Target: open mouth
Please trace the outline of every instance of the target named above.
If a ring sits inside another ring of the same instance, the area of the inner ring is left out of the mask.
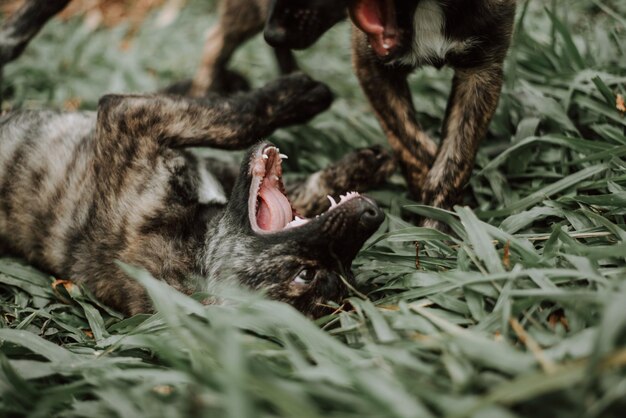
[[[369,42],[372,48],[379,57],[388,57],[399,45],[399,38],[395,0],[354,0],[350,8],[350,15],[356,26],[368,36]]]
[[[282,159],[288,158],[279,152],[279,149],[271,145],[261,146],[252,157],[250,168],[252,178],[249,195],[248,209],[250,222],[253,230],[258,233],[272,233],[304,225],[311,220],[298,215],[287,198],[282,180]],[[318,216],[322,216],[343,204],[359,196],[358,192],[350,192],[340,198],[339,204],[331,196],[327,196],[331,202],[331,209]]]

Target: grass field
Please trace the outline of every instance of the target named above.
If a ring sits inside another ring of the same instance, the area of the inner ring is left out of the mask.
[[[466,198],[467,205],[446,213],[407,200],[401,177],[395,176],[389,186],[373,193],[389,213],[386,223],[359,254],[354,266],[359,285],[346,308],[314,324],[289,307],[232,289],[226,296],[240,302],[235,306],[202,306],[193,298],[180,295],[139,271],[128,271],[147,288],[159,312],[125,319],[97,303],[82,289],[51,277],[11,258],[0,258],[0,416],[65,417],[444,417],[506,418],[513,417],[624,417],[626,398],[626,115],[618,110],[617,96],[626,96],[626,4],[623,0],[519,1],[517,32],[507,63],[507,80],[498,112],[481,149]],[[104,92],[152,91],[191,74],[198,60],[204,32],[215,15],[208,1],[191,1],[172,25],[157,30],[154,16],[146,20],[127,49],[121,49],[125,26],[88,32],[80,19],[52,22],[19,60],[5,69],[5,87],[13,91],[7,107],[93,108]],[[351,73],[348,25],[335,27],[313,49],[297,54],[304,69],[332,86],[338,97],[331,111],[304,126],[277,133],[271,138],[290,155],[289,170],[309,173],[357,146],[386,142]],[[423,125],[437,138],[452,72],[424,69],[410,79]],[[258,38],[236,54],[233,65],[260,85],[276,75],[272,55]],[[442,219],[454,230],[454,236],[413,226],[400,218],[402,210]]]

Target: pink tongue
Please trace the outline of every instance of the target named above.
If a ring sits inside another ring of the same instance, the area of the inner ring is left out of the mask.
[[[397,46],[397,33],[395,11],[395,7],[392,0],[357,0],[352,6],[350,11],[351,17],[354,22],[361,30],[367,34],[371,46],[377,55],[383,57],[388,55],[393,48]]]
[[[283,229],[288,223],[292,221],[293,214],[291,206],[287,198],[275,187],[269,187],[263,184],[259,192],[259,196],[261,200],[257,215],[257,223],[260,228],[267,231],[275,231]]]

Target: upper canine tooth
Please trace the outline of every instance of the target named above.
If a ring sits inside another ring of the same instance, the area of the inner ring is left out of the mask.
[[[288,156],[284,154],[280,153],[282,154],[279,154],[280,158],[283,159],[288,159]]]

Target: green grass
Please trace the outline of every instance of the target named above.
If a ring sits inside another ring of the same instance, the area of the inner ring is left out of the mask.
[[[360,290],[349,299],[354,308],[313,323],[287,306],[231,289],[224,296],[240,301],[237,305],[205,307],[131,268],[129,272],[147,288],[160,313],[123,318],[99,305],[79,287],[51,286],[53,279],[13,259],[0,259],[0,416],[67,417],[200,416],[263,417],[622,417],[626,401],[626,117],[615,109],[615,94],[626,95],[626,6],[622,0],[542,1],[521,2],[517,31],[507,64],[507,81],[497,116],[482,147],[467,194],[467,205],[446,213],[408,201],[399,175],[389,186],[374,193],[390,215],[379,233],[368,243],[354,264]],[[14,91],[13,107],[62,107],[70,99],[80,98],[83,108],[93,108],[99,96],[108,91],[149,91],[191,74],[197,62],[205,30],[212,20],[212,8],[198,0],[186,8],[174,25],[155,31],[152,19],[146,22],[129,52],[117,49],[124,28],[87,33],[79,21],[51,22],[19,61],[6,68],[6,81]],[[290,153],[290,169],[309,173],[356,146],[386,142],[350,70],[348,26],[335,27],[314,49],[298,54],[304,68],[331,85],[339,97],[331,110],[308,125],[276,133],[272,138]],[[436,138],[449,87],[450,72],[425,69],[411,79],[421,120]],[[236,54],[234,65],[260,84],[276,75],[270,51],[257,38]],[[451,236],[414,226],[400,219],[402,209],[444,220],[457,235]],[[415,242],[420,243],[418,269]]]

